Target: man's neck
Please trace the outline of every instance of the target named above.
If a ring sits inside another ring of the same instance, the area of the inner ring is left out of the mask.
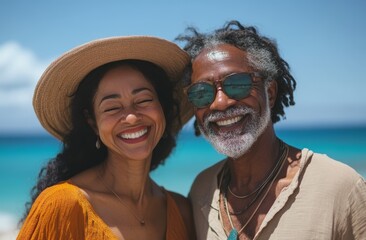
[[[279,146],[280,142],[276,136],[272,127],[269,127],[258,139],[252,146],[244,155],[237,159],[229,159],[229,166],[231,178],[230,185],[238,190],[243,189],[249,192],[254,189],[262,182],[271,171],[274,167],[277,161],[280,154]]]

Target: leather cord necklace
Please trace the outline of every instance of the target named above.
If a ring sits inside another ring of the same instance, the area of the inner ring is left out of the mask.
[[[275,173],[279,166],[281,162],[281,161],[277,161],[276,165],[275,166],[267,175],[267,176],[263,182],[256,187],[256,189],[250,193],[245,195],[238,195],[233,192],[230,187],[230,184],[228,184],[228,190],[231,195],[239,199],[245,199],[251,196],[256,193],[260,190],[263,189],[263,185],[264,186],[268,183]],[[284,144],[281,140],[280,142],[280,151],[283,152],[284,148]],[[278,159],[280,160],[280,158]]]
[[[230,216],[231,215],[233,215],[237,216],[242,214],[251,207],[261,194],[263,191],[266,185],[263,185],[261,189],[258,191],[257,192],[257,193],[251,201],[245,206],[244,207],[244,208],[238,211],[234,211],[234,208],[233,211],[229,211]],[[226,197],[227,193],[224,193],[226,199]]]
[[[255,193],[256,193],[255,197],[245,206],[240,210],[238,211],[229,211],[231,216],[232,215],[239,215],[243,214],[246,210],[250,208],[255,201],[256,201],[263,191],[268,183],[273,177],[276,173],[282,162],[281,161],[284,156],[285,152],[285,145],[281,140],[279,148],[281,153],[282,153],[275,165],[273,169],[270,172],[262,183],[252,192],[248,194],[243,196],[239,196],[230,191],[230,186],[229,182],[226,189],[235,197],[239,199],[243,199],[247,198]],[[225,195],[227,192],[226,190]],[[231,179],[227,180],[230,181],[230,180]]]
[[[251,196],[257,192],[259,191],[260,187],[264,184],[266,183],[264,182],[258,186],[254,191],[246,195],[238,195],[233,192],[230,187],[230,185],[228,185],[228,190],[231,195],[238,199],[245,199]]]
[[[236,230],[236,229],[233,224],[229,211],[228,206],[227,199],[225,194],[223,194],[223,205],[229,221],[231,229],[228,236],[227,240],[237,240],[237,239],[240,234],[250,222],[254,216],[257,212],[264,200],[267,196],[275,180],[278,176],[287,158],[289,149],[287,145],[283,146],[285,148],[279,160],[281,163],[279,167],[276,172],[275,176],[271,179],[270,183],[268,186],[266,191],[259,202],[257,206],[253,212],[248,219],[239,230]],[[221,219],[222,221],[222,215],[219,207],[220,220]],[[222,225],[224,226],[223,222]]]

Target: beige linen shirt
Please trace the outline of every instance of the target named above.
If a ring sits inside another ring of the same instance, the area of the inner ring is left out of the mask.
[[[343,240],[361,239],[366,240],[366,182],[356,171],[344,164],[334,160],[325,155],[314,153],[307,149],[303,149],[300,164],[300,169],[295,176],[290,185],[282,190],[267,214],[254,238],[256,240],[262,239],[281,240],[315,240],[330,239]],[[217,179],[226,159],[199,173],[193,184],[189,196],[192,202],[198,240],[222,240],[227,238],[221,223],[218,210],[219,206],[219,192]]]

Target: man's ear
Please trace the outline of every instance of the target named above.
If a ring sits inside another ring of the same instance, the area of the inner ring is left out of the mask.
[[[267,83],[267,92],[269,100],[270,106],[272,109],[274,106],[276,101],[278,88],[277,87],[277,82],[274,80],[272,80]]]
[[[97,136],[99,135],[98,130],[96,123],[94,119],[91,115],[87,110],[84,110],[84,116],[88,124],[93,130]]]

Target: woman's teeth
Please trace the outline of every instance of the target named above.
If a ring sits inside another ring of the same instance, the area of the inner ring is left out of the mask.
[[[126,133],[120,134],[120,137],[127,139],[135,139],[140,137],[144,135],[145,133],[146,135],[147,129],[147,128],[144,129],[137,132],[131,133]]]

